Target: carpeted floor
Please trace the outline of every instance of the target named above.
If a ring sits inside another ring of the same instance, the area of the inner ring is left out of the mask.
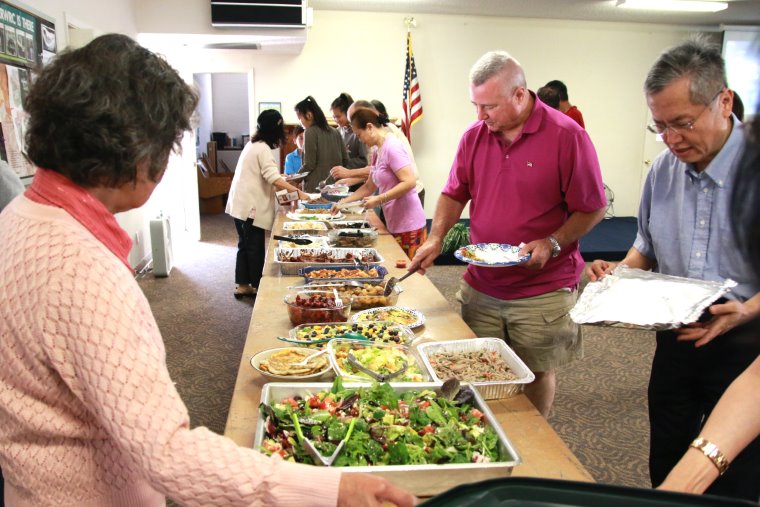
[[[203,425],[219,433],[223,432],[242,350],[251,315],[252,301],[233,299],[234,282],[233,278],[237,239],[232,219],[226,215],[202,215],[203,241],[189,245],[175,245],[175,267],[168,278],[154,278],[148,273],[137,278],[150,303],[166,343],[168,367],[189,410],[193,426]],[[598,482],[628,486],[649,487],[647,468],[648,428],[646,413],[646,388],[654,345],[652,333],[597,327],[584,327],[585,358],[559,371],[557,396],[550,423]],[[454,297],[464,268],[460,266],[436,266],[427,274],[456,310],[458,306]]]

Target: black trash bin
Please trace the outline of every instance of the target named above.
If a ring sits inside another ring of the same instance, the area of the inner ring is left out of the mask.
[[[530,478],[511,478],[494,479],[458,486],[427,500],[417,507],[608,507],[612,506],[629,507],[714,507],[757,507],[757,504],[748,501],[708,495],[695,495],[669,492],[658,490],[562,480]]]

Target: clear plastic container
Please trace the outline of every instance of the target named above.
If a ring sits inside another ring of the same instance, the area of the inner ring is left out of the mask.
[[[371,375],[360,370],[348,361],[348,356],[351,352],[359,363],[380,375],[389,375],[399,370],[405,361],[408,365],[404,372],[387,380],[389,382],[425,382],[430,381],[431,375],[417,354],[408,347],[401,345],[384,344],[358,340],[338,339],[330,340],[328,347],[331,363],[336,373],[348,380],[379,380]]]
[[[355,229],[348,228],[344,229],[334,229],[329,231],[328,235],[329,241],[337,247],[344,248],[365,248],[370,247],[376,244],[378,236],[377,230],[371,229]]]
[[[351,300],[336,300],[335,291],[300,290],[287,294],[284,299],[288,309],[288,314],[292,324],[296,326],[307,323],[347,322],[351,309]]]
[[[323,343],[339,336],[352,335],[358,334],[364,336],[372,342],[409,345],[416,336],[407,328],[394,323],[386,322],[358,323],[331,322],[320,324],[308,323],[297,326],[290,330],[289,336],[293,343],[309,344],[314,343]]]

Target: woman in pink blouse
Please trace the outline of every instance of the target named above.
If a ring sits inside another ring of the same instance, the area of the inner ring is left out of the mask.
[[[358,189],[340,202],[349,202],[360,201],[367,210],[381,205],[386,221],[386,226],[410,259],[413,258],[418,247],[423,244],[427,236],[425,215],[420,201],[415,191],[416,180],[409,156],[401,143],[384,129],[377,111],[362,108],[355,111],[351,118],[351,127],[361,141],[373,150],[369,179]]]
[[[171,151],[179,148],[198,98],[167,63],[124,35],[111,34],[99,37],[83,48],[60,54],[37,76],[25,103],[28,114],[27,153],[38,169],[31,187],[0,214],[3,254],[0,258],[0,463],[4,476],[4,502],[9,507],[46,506],[165,506],[167,495],[183,505],[217,506],[248,505],[377,505],[386,500],[405,506],[412,506],[412,497],[381,478],[286,462],[243,447],[202,427],[190,429],[187,411],[167,371],[162,337],[127,259],[132,243],[113,215],[143,206],[161,180]]]

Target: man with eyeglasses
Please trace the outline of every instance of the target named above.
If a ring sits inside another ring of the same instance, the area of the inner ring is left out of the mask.
[[[668,148],[655,161],[645,183],[638,218],[638,234],[633,246],[621,263],[631,267],[696,279],[720,281],[730,278],[739,283],[725,300],[719,300],[708,309],[699,322],[671,331],[658,332],[649,386],[650,452],[650,474],[653,486],[658,486],[687,449],[702,453],[723,475],[705,492],[757,501],[760,494],[760,438],[754,441],[728,465],[719,448],[709,441],[710,435],[701,434],[701,426],[727,387],[760,353],[760,284],[736,246],[731,226],[730,203],[733,186],[742,184],[735,177],[744,142],[742,125],[732,113],[733,92],[727,88],[725,65],[718,48],[696,38],[665,51],[650,69],[644,87],[653,122],[647,129],[661,135]],[[588,268],[589,279],[595,280],[610,272],[617,264],[598,260]]]

